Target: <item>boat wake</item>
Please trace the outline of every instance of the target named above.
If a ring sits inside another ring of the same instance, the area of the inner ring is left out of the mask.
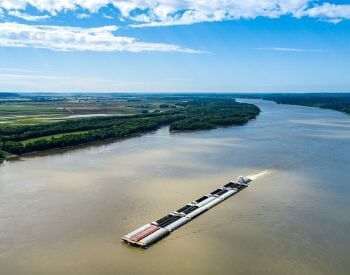
[[[273,172],[270,170],[264,170],[256,174],[247,176],[249,179],[254,180],[255,180],[261,177],[271,174]]]

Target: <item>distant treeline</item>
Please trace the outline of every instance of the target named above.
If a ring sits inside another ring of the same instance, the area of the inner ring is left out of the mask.
[[[350,96],[339,96],[335,97],[333,96],[329,97],[325,96],[319,97],[321,96],[296,96],[292,97],[269,97],[274,101],[278,103],[283,104],[301,105],[306,106],[317,107],[339,111],[350,114]]]
[[[170,124],[170,131],[180,131],[197,130],[212,129],[220,126],[241,125],[254,118],[260,113],[260,109],[256,106],[251,104],[237,103],[231,99],[203,99],[199,100],[195,100],[187,103],[181,103],[177,104],[185,107],[184,114],[185,112],[185,118],[176,121]]]
[[[242,95],[242,97],[257,98],[265,99],[266,100],[270,100],[280,104],[286,104],[306,106],[323,108],[326,109],[330,109],[338,111],[345,113],[350,114],[350,93],[337,93],[331,94],[325,93],[323,94],[317,93],[315,94],[273,94],[251,95]]]
[[[20,95],[15,93],[8,93],[0,92],[0,98],[7,98],[12,97],[10,98],[16,97],[20,97]]]
[[[254,105],[250,104],[238,103],[232,99],[226,98],[212,98],[210,99],[197,99],[184,103],[177,103],[178,108],[162,113],[143,114],[131,116],[98,117],[78,119],[42,125],[24,126],[6,126],[0,127],[0,150],[15,154],[20,154],[77,145],[101,140],[126,138],[134,135],[158,129],[163,126],[170,125],[170,131],[182,131],[212,129],[220,126],[241,125],[256,117],[260,113],[260,109]]]

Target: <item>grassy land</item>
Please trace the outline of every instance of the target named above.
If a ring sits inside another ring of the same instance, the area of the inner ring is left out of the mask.
[[[7,101],[1,101],[0,106],[0,125],[32,125],[50,123],[70,119],[75,116],[86,115],[134,115],[149,112],[163,112],[170,108],[176,108],[175,103],[179,100],[173,100],[151,99],[143,98],[140,100],[134,100],[127,98],[121,99],[110,97],[112,98],[92,98],[88,97],[84,98],[78,97],[69,97],[58,100],[50,100],[44,101],[33,99],[19,102]],[[165,103],[170,107],[166,108],[161,108],[164,104]]]
[[[63,133],[59,134],[51,135],[35,138],[27,139],[20,142],[25,146],[30,143],[34,143],[38,141],[43,139],[47,141],[49,141],[54,138],[58,139],[66,135],[78,135],[87,133],[89,131],[76,131],[78,132]]]

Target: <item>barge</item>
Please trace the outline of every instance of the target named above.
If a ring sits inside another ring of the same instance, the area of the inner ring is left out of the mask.
[[[172,232],[181,227],[203,213],[207,211],[248,186],[251,179],[246,177],[240,176],[235,183],[232,181],[201,197],[199,199],[195,200],[159,219],[143,226],[129,233],[122,238],[122,241],[130,245],[139,247],[146,248],[165,237]]]

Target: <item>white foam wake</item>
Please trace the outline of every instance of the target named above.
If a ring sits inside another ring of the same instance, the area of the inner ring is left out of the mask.
[[[246,176],[252,180],[255,180],[259,178],[267,175],[272,173],[272,171],[270,170],[264,170],[256,174],[252,175],[251,175]]]

